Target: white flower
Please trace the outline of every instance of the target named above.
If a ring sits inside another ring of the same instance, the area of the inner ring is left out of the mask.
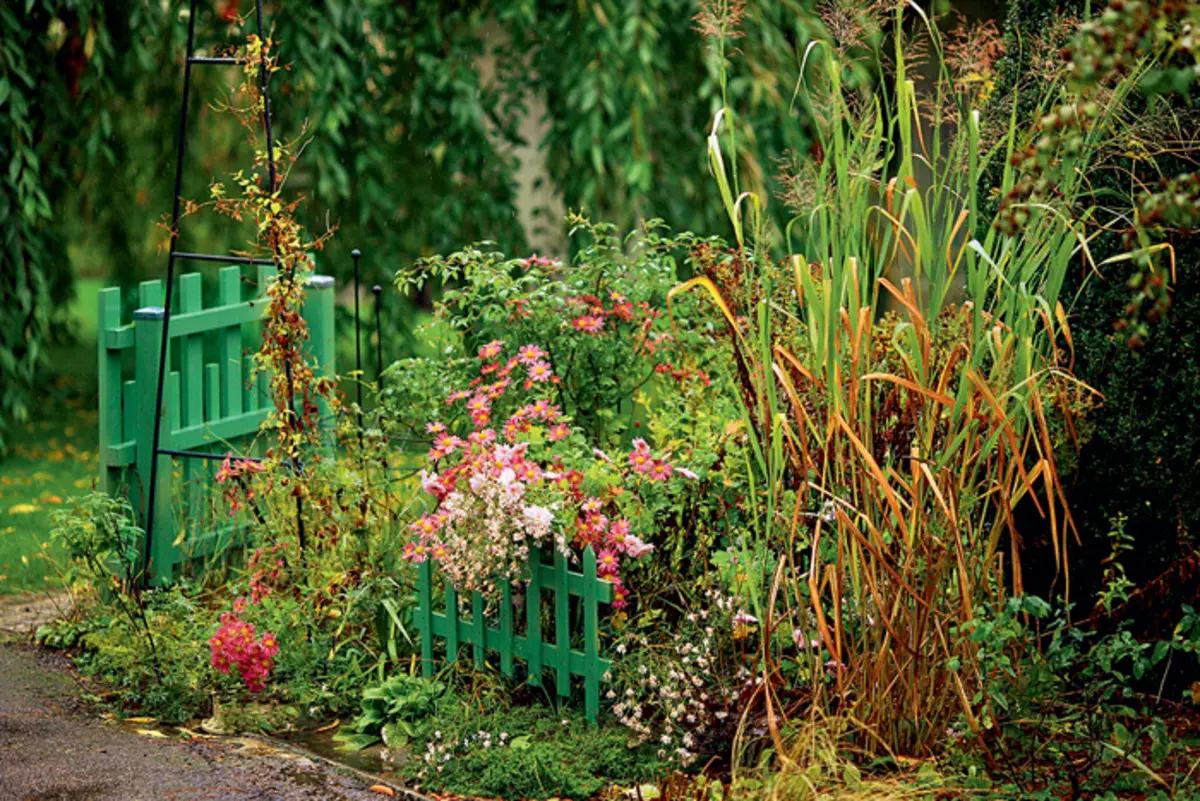
[[[633,559],[639,558],[650,553],[654,550],[654,545],[644,542],[634,535],[628,535],[624,543],[624,550],[627,556]]]
[[[551,525],[553,521],[553,513],[548,509],[544,507],[531,505],[524,508],[524,516],[528,522],[539,528],[548,529]]]
[[[679,467],[675,467],[673,471],[682,475],[686,478],[692,480],[698,480],[698,475],[692,471],[688,469]]]

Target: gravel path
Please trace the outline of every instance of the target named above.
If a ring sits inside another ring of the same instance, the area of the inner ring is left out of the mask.
[[[388,797],[368,790],[369,782],[357,775],[336,770],[326,764],[252,740],[199,739],[184,741],[172,737],[148,736],[87,716],[76,700],[79,690],[63,658],[16,643],[0,641],[0,801],[15,799],[41,800],[112,799],[122,801],[185,799],[315,799],[376,801]]]

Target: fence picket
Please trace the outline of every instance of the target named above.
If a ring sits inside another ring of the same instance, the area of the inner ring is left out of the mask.
[[[182,424],[188,426],[198,425],[204,422],[203,410],[204,398],[204,351],[202,334],[193,334],[181,338],[179,349],[180,354],[181,398],[183,407]],[[182,465],[182,479],[186,488],[188,508],[199,509],[203,507],[205,466],[189,460]],[[181,313],[198,312],[202,310],[202,282],[200,273],[191,273],[181,276],[179,287],[179,302]],[[185,515],[187,534],[189,538],[199,534],[205,521],[202,515]]]
[[[240,326],[228,326],[221,329],[218,334],[218,353],[222,379],[221,383],[222,401],[221,413],[223,417],[232,417],[242,413],[242,379],[241,370],[242,344]],[[218,274],[218,294],[219,304],[224,307],[233,306],[241,302],[241,281],[240,268],[236,266],[221,268]]]
[[[484,656],[486,645],[485,639],[486,635],[484,623],[484,603],[482,594],[478,591],[473,591],[471,595],[472,609],[472,619],[471,623],[474,665],[478,669],[482,669],[484,662]]]
[[[596,555],[590,544],[584,550],[583,561],[584,588],[583,601],[584,625],[584,654],[585,660],[584,671],[585,705],[587,717],[594,721],[599,712],[599,656],[598,652],[599,638],[598,628],[597,567]]]
[[[542,687],[543,649],[541,626],[542,600],[542,584],[540,567],[541,559],[540,549],[533,548],[530,555],[530,576],[526,591],[526,657],[529,686]]]
[[[513,676],[513,644],[512,587],[511,582],[504,581],[502,586],[501,601],[499,611],[499,649],[501,660],[501,671],[504,676],[509,677]]]
[[[418,603],[416,611],[416,626],[421,630],[422,675],[427,678],[431,678],[433,674],[432,597],[432,566],[430,560],[426,560],[418,566]]]
[[[445,636],[447,644],[447,661],[453,661],[457,659],[459,647],[459,622],[457,593],[448,582],[445,591],[446,613],[446,631]]]
[[[568,697],[570,692],[569,594],[566,557],[556,549],[554,556],[555,592],[554,606],[556,639],[556,692],[559,697]]]
[[[120,482],[121,468],[116,465],[110,449],[124,442],[122,411],[121,351],[110,348],[104,336],[98,336],[98,388],[99,408],[98,413],[100,470],[99,475],[99,489],[112,494]],[[121,301],[119,288],[100,290],[98,323],[100,331],[120,328]]]

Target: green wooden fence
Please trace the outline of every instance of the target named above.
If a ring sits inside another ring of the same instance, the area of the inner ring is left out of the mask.
[[[162,448],[222,453],[231,449],[240,456],[274,407],[264,373],[251,382],[251,349],[257,349],[261,317],[266,307],[264,290],[276,274],[271,267],[259,266],[250,298],[243,295],[242,267],[230,266],[217,271],[217,303],[204,307],[200,272],[180,275],[170,322],[170,341],[163,407]],[[132,322],[123,325],[121,290],[112,287],[99,292],[99,488],[111,493],[127,485],[132,505],[144,519],[154,428],[157,373],[163,319],[163,281],[142,281]],[[220,463],[160,456],[155,517],[148,570],[155,585],[169,582],[189,562],[211,558],[244,541],[246,522],[218,522],[211,504],[210,483]],[[310,352],[323,372],[334,372],[334,281],[325,275],[310,277],[304,315],[310,329]]]
[[[498,653],[501,672],[508,677],[514,676],[514,656],[526,662],[528,685],[542,687],[544,669],[554,671],[556,695],[564,699],[570,696],[572,675],[583,679],[586,717],[594,723],[598,717],[602,676],[611,669],[611,662],[599,655],[599,604],[613,602],[613,584],[597,577],[596,555],[590,545],[584,551],[581,573],[569,570],[566,558],[555,550],[552,564],[545,563],[541,549],[532,549],[528,565],[524,611],[515,616],[511,585],[504,581],[493,626],[485,618],[485,600],[478,591],[470,593],[470,619],[460,616],[458,593],[447,582],[444,593],[444,613],[434,612],[433,569],[429,559],[418,566],[418,604],[415,614],[415,626],[421,633],[422,674],[429,678],[434,672],[435,636],[445,641],[448,660],[457,659],[461,645],[470,645],[476,667],[482,667],[489,652]],[[582,648],[571,648],[571,595],[581,599],[583,626]],[[547,592],[553,596],[548,608],[554,631],[554,642],[543,641],[544,596]]]

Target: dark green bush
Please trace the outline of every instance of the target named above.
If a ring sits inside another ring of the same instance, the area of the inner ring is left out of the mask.
[[[1125,529],[1136,544],[1136,557],[1126,560],[1129,579],[1139,584],[1161,573],[1172,561],[1191,548],[1200,525],[1200,424],[1200,292],[1200,240],[1175,235],[1170,240],[1176,249],[1177,273],[1172,310],[1140,351],[1131,350],[1113,329],[1130,298],[1128,261],[1108,265],[1101,276],[1088,276],[1082,266],[1067,289],[1068,296],[1079,293],[1071,312],[1077,376],[1104,395],[1104,403],[1090,416],[1089,435],[1080,452],[1077,472],[1067,479],[1070,504],[1083,544],[1073,549],[1072,598],[1086,605],[1100,583],[1111,520],[1125,515]],[[1003,94],[1033,69],[1028,44],[1034,34],[1048,26],[1056,14],[1068,13],[1082,17],[1088,4],[1078,1],[1055,3],[1042,0],[1017,0],[1008,6]],[[1121,170],[1135,167],[1144,181],[1154,164],[1125,162],[1095,177],[1097,191],[1116,191],[1109,203],[1113,208],[1132,208],[1129,176]],[[1162,100],[1133,99],[1135,118],[1158,103],[1169,102],[1174,113],[1185,113],[1195,102],[1181,95]],[[1119,235],[1097,237],[1090,246],[1097,264],[1121,252]],[[1160,160],[1157,166],[1167,176],[1189,169],[1186,160]]]

